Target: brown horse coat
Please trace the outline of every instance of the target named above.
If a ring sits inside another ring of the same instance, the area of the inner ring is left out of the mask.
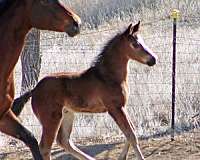
[[[28,98],[32,97],[32,107],[35,114],[42,124],[42,138],[40,144],[41,152],[45,160],[50,160],[50,155],[51,147],[54,140],[57,136],[57,142],[68,152],[75,156],[76,158],[88,160],[93,160],[93,158],[79,150],[72,142],[70,138],[74,117],[74,113],[77,112],[97,113],[108,112],[115,121],[126,137],[127,138],[127,142],[119,159],[124,159],[126,158],[129,146],[132,145],[138,159],[143,160],[144,158],[140,150],[135,132],[134,126],[126,111],[125,106],[128,98],[127,69],[129,59],[136,60],[146,65],[153,66],[156,62],[156,57],[153,53],[144,43],[141,37],[137,33],[139,27],[139,23],[134,26],[130,25],[125,32],[117,35],[107,44],[101,54],[97,58],[90,68],[82,72],[76,73],[59,73],[43,78],[34,89],[17,99],[16,99],[13,107],[19,114]]]
[[[79,33],[79,28],[80,20],[78,16],[70,10],[68,10],[62,5],[57,1],[41,0],[2,0],[0,4],[1,5],[0,10],[0,131],[23,141],[30,148],[35,159],[42,159],[39,152],[38,145],[36,140],[31,133],[20,124],[17,118],[10,109],[13,101],[14,95],[14,85],[13,70],[16,63],[19,57],[24,44],[24,40],[26,35],[33,26],[39,29],[44,29],[63,32],[67,32],[70,36],[74,36]]]

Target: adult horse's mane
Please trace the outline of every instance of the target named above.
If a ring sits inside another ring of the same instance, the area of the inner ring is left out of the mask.
[[[112,47],[116,45],[115,44],[120,38],[121,34],[117,34],[116,36],[111,39],[110,40],[108,43],[106,43],[103,49],[100,54],[98,54],[93,62],[92,61],[91,67],[92,67],[96,66],[104,61],[106,55],[108,55],[110,50],[114,48]]]
[[[11,7],[9,6],[13,6],[11,5],[17,0],[0,0],[0,16],[4,14],[6,11],[7,10]]]

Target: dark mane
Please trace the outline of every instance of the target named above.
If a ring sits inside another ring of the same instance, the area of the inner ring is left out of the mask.
[[[10,7],[11,5],[12,7],[12,4],[17,0],[0,0],[0,16],[4,14]]]
[[[99,55],[98,54],[93,62],[92,61],[91,67],[97,66],[99,64],[103,61],[104,61],[105,55],[108,54],[110,49],[113,49],[113,47],[115,44],[120,38],[121,34],[118,34],[108,42],[104,47],[102,51]]]

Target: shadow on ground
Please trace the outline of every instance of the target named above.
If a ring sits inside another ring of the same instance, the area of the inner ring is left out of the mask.
[[[98,145],[82,146],[77,147],[82,150],[84,152],[93,157],[95,157],[99,154],[100,154],[104,152],[106,152],[107,156],[106,156],[102,159],[106,160],[110,160],[112,159],[107,157],[109,157],[109,151],[112,151],[115,147],[118,144],[96,144]],[[57,147],[52,150],[52,156],[54,160],[65,160],[63,159],[72,160],[77,160],[77,159],[70,155],[65,152],[64,150]]]

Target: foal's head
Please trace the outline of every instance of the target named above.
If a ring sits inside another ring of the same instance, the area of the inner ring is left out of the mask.
[[[50,30],[64,32],[68,33],[69,36],[74,36],[80,32],[80,27],[81,21],[79,17],[73,11],[69,9],[64,7],[59,0],[25,0],[28,5],[27,9],[30,16],[29,17],[30,22],[32,27],[34,27],[40,29]]]
[[[125,55],[126,53],[128,58],[135,60],[141,63],[146,64],[150,66],[152,66],[157,63],[156,62],[157,57],[145,44],[142,38],[138,33],[140,24],[140,22],[137,22],[139,23],[133,26],[131,23],[129,26],[126,30],[122,35],[122,40],[123,38],[124,42],[121,49],[123,49],[123,52]]]

